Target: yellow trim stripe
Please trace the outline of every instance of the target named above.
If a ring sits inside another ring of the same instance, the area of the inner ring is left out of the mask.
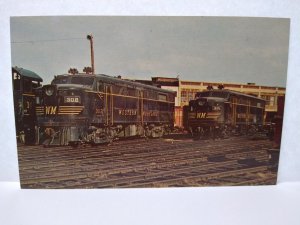
[[[22,95],[26,96],[30,96],[35,97],[35,95],[33,94],[23,93]]]
[[[141,98],[133,96],[122,95],[118,94],[107,94],[109,95],[122,97],[129,98],[142,99],[144,100],[155,101],[167,103],[175,103],[175,100],[174,102],[168,101],[159,100],[146,98]],[[87,91],[85,92],[100,94],[98,93],[103,94],[107,95],[105,94],[107,93],[101,92],[91,91]]]
[[[81,112],[83,110],[59,110],[58,113],[63,112],[61,113],[66,112]]]
[[[259,108],[263,109],[263,107],[256,106],[244,104],[229,102],[225,102],[225,103],[234,105],[245,106],[255,108]]]
[[[76,106],[72,105],[74,106],[60,106],[58,107],[69,108],[83,108],[85,106]]]
[[[59,112],[58,115],[77,115],[81,112]]]
[[[78,111],[72,110],[59,110],[58,113],[79,113],[82,111],[80,110],[76,110]]]

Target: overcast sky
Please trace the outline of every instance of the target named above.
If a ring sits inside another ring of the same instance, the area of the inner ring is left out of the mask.
[[[182,80],[246,83],[251,82],[261,85],[280,86],[285,87],[286,83],[289,34],[289,19],[226,17],[98,17],[11,17],[12,65],[25,68],[36,72],[44,79],[44,83],[49,83],[54,75],[66,73],[70,67],[77,68],[81,73],[84,66],[90,66],[90,45],[85,35],[90,34],[94,35],[95,67],[96,73],[102,73],[114,76],[119,75],[134,79],[149,79],[153,76],[178,77]]]

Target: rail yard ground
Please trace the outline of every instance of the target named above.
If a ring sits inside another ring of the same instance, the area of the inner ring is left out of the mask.
[[[127,140],[120,140],[108,145],[101,145],[95,146],[85,145],[74,148],[67,146],[45,148],[41,146],[18,146],[20,177],[22,188],[108,188],[151,187],[180,187],[234,185],[267,185],[276,183],[277,175],[277,160],[269,159],[273,143],[265,138],[259,138],[254,140],[244,136],[213,140],[197,140],[181,135],[171,135],[165,138],[157,139],[144,139],[140,138]]]

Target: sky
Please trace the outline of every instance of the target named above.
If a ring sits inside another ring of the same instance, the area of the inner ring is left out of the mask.
[[[91,65],[90,56],[90,43],[86,38],[87,34],[92,34],[94,38],[95,70],[96,74],[105,74],[115,76],[120,75],[127,78],[136,79],[150,79],[154,76],[177,77],[182,80],[220,82],[229,83],[254,83],[262,85],[285,87],[286,83],[288,60],[289,29],[290,23],[289,19],[275,18],[221,17],[142,17],[133,16],[129,17],[105,16],[68,16],[62,17],[55,16],[51,17],[11,17],[11,35],[12,65],[32,70],[41,76],[45,84],[50,83],[55,75],[67,73],[70,68],[77,68],[80,73],[84,67]]]

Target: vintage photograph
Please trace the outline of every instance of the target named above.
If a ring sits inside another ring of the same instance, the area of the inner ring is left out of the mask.
[[[67,188],[140,188],[260,185],[276,185],[284,111],[288,57],[290,20],[286,18],[143,16],[39,16],[33,17],[10,17],[11,34],[12,80],[14,100],[16,135],[21,188],[46,188],[50,189]]]

